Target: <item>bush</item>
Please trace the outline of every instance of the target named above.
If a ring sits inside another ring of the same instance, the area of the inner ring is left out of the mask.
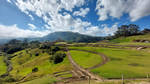
[[[14,48],[9,48],[7,52],[8,54],[12,54],[18,51],[20,51],[24,49],[21,47],[12,47]]]
[[[48,49],[52,48],[48,45],[43,44],[44,45],[40,45],[42,46],[38,49]]]
[[[55,46],[52,50],[52,54],[55,54],[58,50],[59,52],[60,48],[56,46],[56,48]]]
[[[32,69],[32,72],[37,72],[38,70],[38,68],[36,67]]]
[[[39,53],[36,53],[35,56],[39,56]]]
[[[62,52],[57,52],[53,55],[52,56],[50,59],[50,61],[54,63],[55,64],[61,63],[66,56],[66,54]]]

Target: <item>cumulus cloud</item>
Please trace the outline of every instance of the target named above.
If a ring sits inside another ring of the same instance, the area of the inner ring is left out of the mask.
[[[35,30],[36,28],[36,26],[32,24],[29,23],[28,25],[31,30]]]
[[[0,25],[0,39],[13,38],[20,38],[35,37],[41,37],[46,35],[50,33],[51,32],[47,30],[43,31],[37,31],[29,30],[25,29],[27,30],[19,28],[18,29],[17,25],[8,26],[2,25]]]
[[[99,36],[103,36],[114,35],[114,34],[118,29],[118,24],[116,23],[110,27],[107,26],[107,24],[103,24],[100,29],[98,26],[94,26],[88,27],[86,31],[83,33],[89,34],[87,35]]]
[[[108,19],[109,15],[110,16],[114,18],[121,18],[119,17],[123,16],[124,13],[129,14],[131,21],[135,21],[145,16],[146,16],[150,15],[150,0],[97,0],[96,11],[97,9],[97,15],[99,15],[99,20],[104,20]]]
[[[66,13],[63,14],[59,13],[63,9],[67,10],[68,11],[73,11],[71,10],[75,7],[79,7],[81,6],[86,2],[83,0],[68,0],[70,1],[66,0],[29,0],[23,1],[25,0],[16,0],[16,2],[15,3],[18,8],[23,12],[28,15],[31,14],[28,12],[32,12],[43,19],[47,24],[44,26],[52,31],[52,32],[57,31],[67,31],[72,29],[70,28],[74,28],[75,23],[76,23],[78,22],[74,19],[73,19],[71,15]]]
[[[79,11],[75,11],[73,14],[73,15],[78,16],[80,16],[85,17],[90,10],[89,8],[84,8],[86,9],[80,8],[80,10]]]
[[[12,29],[11,28],[14,30],[16,29],[16,30],[21,32],[26,35],[22,35],[22,34],[18,37],[26,37],[35,36],[33,37],[43,36],[47,34],[48,34],[48,30],[50,32],[61,31],[69,31],[78,32],[82,34],[84,34],[96,36],[112,34],[115,30],[115,28],[104,26],[106,27],[103,27],[99,28],[99,26],[95,26],[91,24],[91,22],[86,21],[82,21],[82,19],[78,18],[74,18],[73,16],[68,13],[61,10],[67,10],[65,11],[73,12],[73,14],[73,15],[77,16],[81,16],[85,17],[86,15],[90,10],[89,8],[84,8],[86,9],[81,8],[82,5],[84,5],[86,0],[17,0],[13,2],[21,11],[30,17],[34,20],[34,19],[32,15],[33,14],[37,15],[39,17],[45,21],[44,28],[45,26],[46,30],[41,32],[39,31],[33,31],[36,27],[32,24],[28,24],[31,30],[25,30],[21,29],[16,26],[12,26],[8,28]],[[77,7],[81,9],[80,10],[74,12],[73,9],[73,8]],[[16,36],[14,34],[10,36]],[[27,32],[29,33],[24,33]],[[5,27],[6,29],[6,26]],[[37,34],[39,35],[36,35]]]

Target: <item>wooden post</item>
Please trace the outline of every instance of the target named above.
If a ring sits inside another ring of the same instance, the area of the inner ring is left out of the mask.
[[[122,84],[124,84],[124,75],[122,73]]]
[[[149,74],[147,74],[147,79],[149,79]]]
[[[89,75],[89,84],[90,84],[91,77]]]

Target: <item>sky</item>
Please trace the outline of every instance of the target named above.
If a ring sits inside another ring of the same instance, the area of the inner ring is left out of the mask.
[[[117,31],[118,27],[122,25],[135,24],[139,26],[141,30],[145,28],[150,28],[150,0],[0,0],[0,39],[11,38],[23,38],[38,37],[42,37],[54,32],[61,31],[68,31],[77,32],[83,34],[95,36],[103,36],[112,35]]]

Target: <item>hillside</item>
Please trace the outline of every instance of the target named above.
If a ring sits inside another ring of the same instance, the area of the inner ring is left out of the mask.
[[[61,40],[75,42],[94,42],[104,39],[101,37],[96,37],[85,35],[79,33],[69,32],[56,32],[52,33],[48,34],[50,35],[45,36],[40,39],[42,41],[46,41],[46,40],[50,41]]]
[[[110,41],[110,42],[115,43],[122,44],[126,44],[139,45],[150,45],[150,34],[146,34],[144,35],[138,35],[125,37],[121,37],[111,40]]]

